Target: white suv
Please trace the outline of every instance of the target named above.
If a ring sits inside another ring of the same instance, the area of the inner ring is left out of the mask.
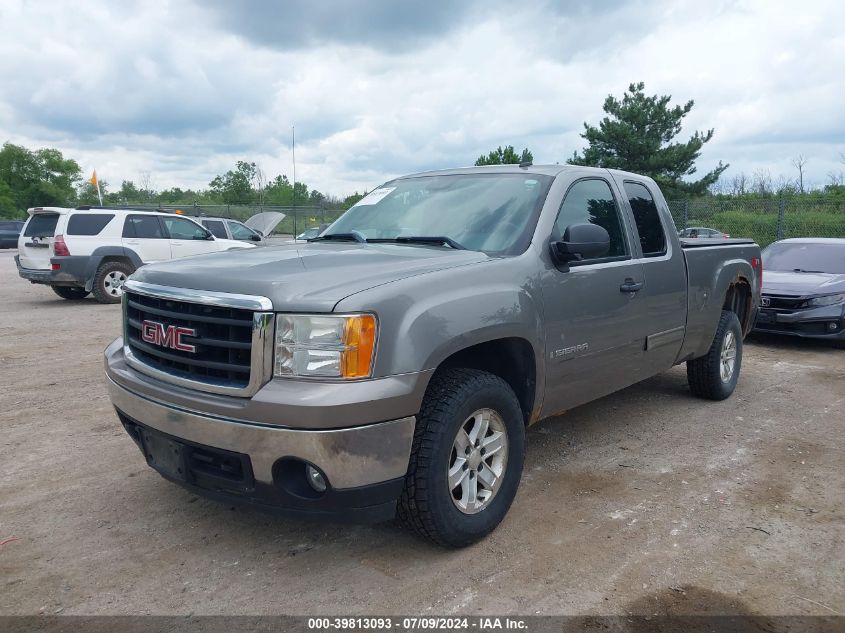
[[[120,301],[123,283],[132,272],[144,264],[194,255],[234,249],[253,248],[254,244],[237,240],[219,239],[193,219],[172,213],[122,209],[40,207],[27,210],[30,216],[21,232],[18,243],[19,253],[15,258],[20,276],[34,283],[50,285],[60,297],[73,300],[85,298],[91,292],[100,303],[116,303]]]

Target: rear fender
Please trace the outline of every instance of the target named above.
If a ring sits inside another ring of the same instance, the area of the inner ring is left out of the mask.
[[[143,265],[142,260],[134,250],[120,246],[104,246],[96,249],[92,252],[85,270],[85,290],[90,292],[93,287],[94,278],[102,262],[106,258],[119,258],[127,261],[136,269]]]

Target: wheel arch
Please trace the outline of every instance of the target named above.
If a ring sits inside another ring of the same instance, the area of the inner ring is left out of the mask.
[[[94,279],[101,265],[106,262],[117,261],[129,264],[134,269],[136,269],[144,264],[136,252],[129,248],[114,246],[106,246],[97,248],[93,251],[89,258],[85,273],[85,289],[90,292],[93,288]]]
[[[515,335],[478,342],[453,352],[439,363],[435,373],[449,368],[468,368],[486,371],[503,379],[513,390],[520,404],[524,421],[526,425],[533,421],[539,406],[537,399],[537,356],[533,347],[527,339]]]

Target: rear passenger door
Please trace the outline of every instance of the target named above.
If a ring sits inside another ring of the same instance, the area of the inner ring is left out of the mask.
[[[122,237],[123,246],[135,252],[144,263],[148,263],[171,259],[170,243],[165,236],[163,227],[157,215],[149,214],[133,214],[127,216],[124,222]]]
[[[668,221],[669,213],[662,198],[652,183],[625,178],[622,184],[636,237],[637,257],[642,266],[645,286],[640,293],[648,317],[645,321],[645,359],[639,375],[642,379],[665,370],[673,365],[680,350],[685,333],[687,309],[687,282],[684,257],[677,241],[670,238],[675,227]]]
[[[552,415],[620,389],[635,382],[642,359],[644,342],[641,336],[641,323],[645,317],[644,303],[635,288],[643,282],[642,265],[633,257],[632,240],[618,199],[608,179],[591,177],[575,181],[569,188],[560,207],[551,239],[560,240],[567,227],[574,224],[592,223],[604,227],[610,236],[610,249],[607,256],[570,263],[568,267],[556,267],[543,276],[542,286],[544,317],[546,332],[546,394],[543,406],[543,415]]]

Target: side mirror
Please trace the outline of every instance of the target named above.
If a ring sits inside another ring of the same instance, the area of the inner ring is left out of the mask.
[[[262,239],[261,235],[257,234],[251,234],[249,239],[252,241],[258,242],[262,241]]]
[[[555,261],[560,264],[567,264],[584,259],[603,257],[609,252],[610,242],[610,236],[606,229],[597,225],[584,223],[571,225],[566,228],[562,241],[551,241],[550,250]]]

